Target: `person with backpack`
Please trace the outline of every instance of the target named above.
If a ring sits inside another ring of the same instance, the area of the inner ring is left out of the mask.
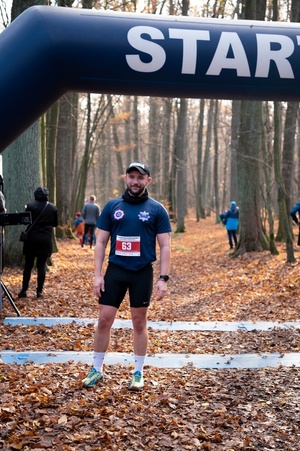
[[[36,297],[41,298],[43,294],[43,290],[46,274],[46,267],[47,259],[52,255],[53,228],[56,227],[58,222],[57,207],[48,201],[49,192],[47,188],[39,187],[34,191],[34,201],[29,202],[24,211],[31,211],[32,222],[25,231],[26,239],[23,243],[23,253],[25,257],[25,264],[23,274],[22,288],[18,295],[19,298],[26,298],[32,271],[36,258],[37,276],[37,282]]]
[[[221,220],[223,225],[225,225],[227,232],[229,241],[230,249],[233,249],[233,244],[236,248],[237,246],[237,233],[239,222],[239,209],[235,201],[231,201],[230,204],[230,208],[225,212],[220,214],[219,216]]]

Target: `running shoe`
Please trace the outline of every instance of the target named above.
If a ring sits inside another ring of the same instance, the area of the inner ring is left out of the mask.
[[[98,371],[94,368],[92,368],[92,369],[86,378],[82,380],[82,384],[86,386],[87,387],[93,387],[97,385],[98,383],[98,382],[102,381],[104,377],[102,372]]]
[[[144,380],[143,376],[140,371],[137,371],[133,374],[131,382],[128,388],[129,390],[134,391],[142,391],[144,387]]]

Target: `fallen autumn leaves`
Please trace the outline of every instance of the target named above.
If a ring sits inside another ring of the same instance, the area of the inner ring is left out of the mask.
[[[92,390],[82,389],[80,382],[88,370],[88,365],[70,362],[66,364],[28,365],[0,365],[0,446],[4,450],[29,450],[33,449],[64,450],[218,450],[300,450],[300,369],[279,367],[256,370],[239,369],[213,370],[200,370],[188,365],[181,369],[161,369],[145,367],[145,393],[134,394],[127,391],[131,368],[122,365],[106,366],[104,384]],[[173,256],[169,294],[163,302],[153,302],[148,317],[153,321],[299,321],[299,266],[286,264],[283,246],[279,246],[281,255],[275,257],[267,253],[248,254],[236,259],[229,258],[225,229],[208,219],[199,223],[193,220],[187,221],[187,232],[172,237]],[[93,278],[93,253],[87,249],[80,249],[77,242],[58,242],[59,252],[53,256],[54,264],[47,276],[45,297],[41,300],[34,299],[34,277],[31,288],[32,297],[16,301],[22,316],[59,316],[96,318],[98,309],[92,288]],[[246,332],[175,332],[150,330],[149,353],[171,352],[178,353],[196,353],[299,352],[299,329],[289,328],[265,332],[260,331]],[[19,351],[34,350],[56,351],[61,350],[92,350],[93,321],[90,325],[82,326],[74,323],[62,326],[6,326],[0,324],[1,348]],[[132,352],[131,329],[113,329],[111,351]],[[5,268],[3,281],[15,297],[20,288],[21,270]],[[10,304],[4,299],[3,317],[15,316]],[[117,317],[124,319],[129,318],[128,305],[124,303]]]

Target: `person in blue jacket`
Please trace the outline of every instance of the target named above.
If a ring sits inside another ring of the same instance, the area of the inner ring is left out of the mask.
[[[229,244],[231,249],[233,248],[233,244],[237,247],[237,233],[239,222],[239,209],[235,201],[231,201],[230,204],[230,208],[225,212],[219,215],[220,218],[222,222],[226,227],[227,232],[229,241]]]
[[[290,214],[294,222],[298,225],[299,225],[300,213],[300,199],[293,207],[290,212]],[[298,218],[297,216],[298,213]]]
[[[298,237],[298,241],[297,243],[299,247],[300,245],[300,201],[298,201],[293,207],[290,212],[290,214],[294,222],[298,225],[299,231]]]

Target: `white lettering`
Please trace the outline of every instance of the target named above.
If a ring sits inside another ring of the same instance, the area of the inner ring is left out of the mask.
[[[175,39],[182,39],[183,41],[182,71],[180,72],[183,74],[195,74],[196,70],[197,58],[197,41],[202,40],[210,41],[210,35],[208,31],[200,30],[196,30],[174,29],[169,29],[169,34],[170,38]]]
[[[233,69],[237,71],[237,76],[244,77],[250,77],[250,71],[246,54],[244,48],[240,39],[237,33],[233,32],[222,32],[217,48],[212,61],[206,75],[219,75],[223,69]],[[233,58],[228,58],[228,53],[231,48],[233,54]]]
[[[274,61],[280,76],[280,78],[294,78],[294,74],[291,65],[287,59],[294,52],[294,43],[289,37],[281,35],[258,34],[256,35],[257,43],[257,63],[255,77],[259,77],[268,78],[270,67],[270,62]],[[272,43],[280,44],[280,48],[277,50],[271,48]]]
[[[165,40],[165,36],[159,29],[149,26],[137,26],[130,29],[127,36],[129,44],[138,52],[126,55],[126,61],[132,70],[145,73],[157,72],[165,65],[167,57],[165,49],[153,40]],[[295,45],[292,39],[286,35],[264,34],[256,33],[257,53],[255,77],[268,78],[270,73],[271,61],[276,67],[280,78],[290,79],[295,78],[291,64],[288,60],[295,50]],[[235,70],[237,77],[251,77],[250,68],[245,48],[237,32],[221,32],[220,38],[206,74],[208,76],[219,76],[224,69]],[[201,53],[198,48],[198,41],[211,41],[209,30],[197,30],[169,28],[169,39],[182,39],[182,61],[181,74],[196,74],[197,69],[198,57]],[[251,60],[256,56],[253,41],[253,47],[250,51]],[[300,44],[300,36],[296,36],[298,47]],[[169,56],[177,59],[177,53]],[[206,47],[203,52],[207,51]]]
[[[151,56],[151,62],[142,62],[140,55],[126,55],[126,60],[131,69],[140,72],[148,73],[157,71],[161,69],[165,63],[166,59],[166,55],[164,49],[158,44],[143,38],[142,35],[146,34],[152,39],[158,39],[163,40],[164,36],[162,32],[156,28],[147,26],[139,26],[131,28],[128,32],[128,41],[132,47],[139,51],[143,52]]]

